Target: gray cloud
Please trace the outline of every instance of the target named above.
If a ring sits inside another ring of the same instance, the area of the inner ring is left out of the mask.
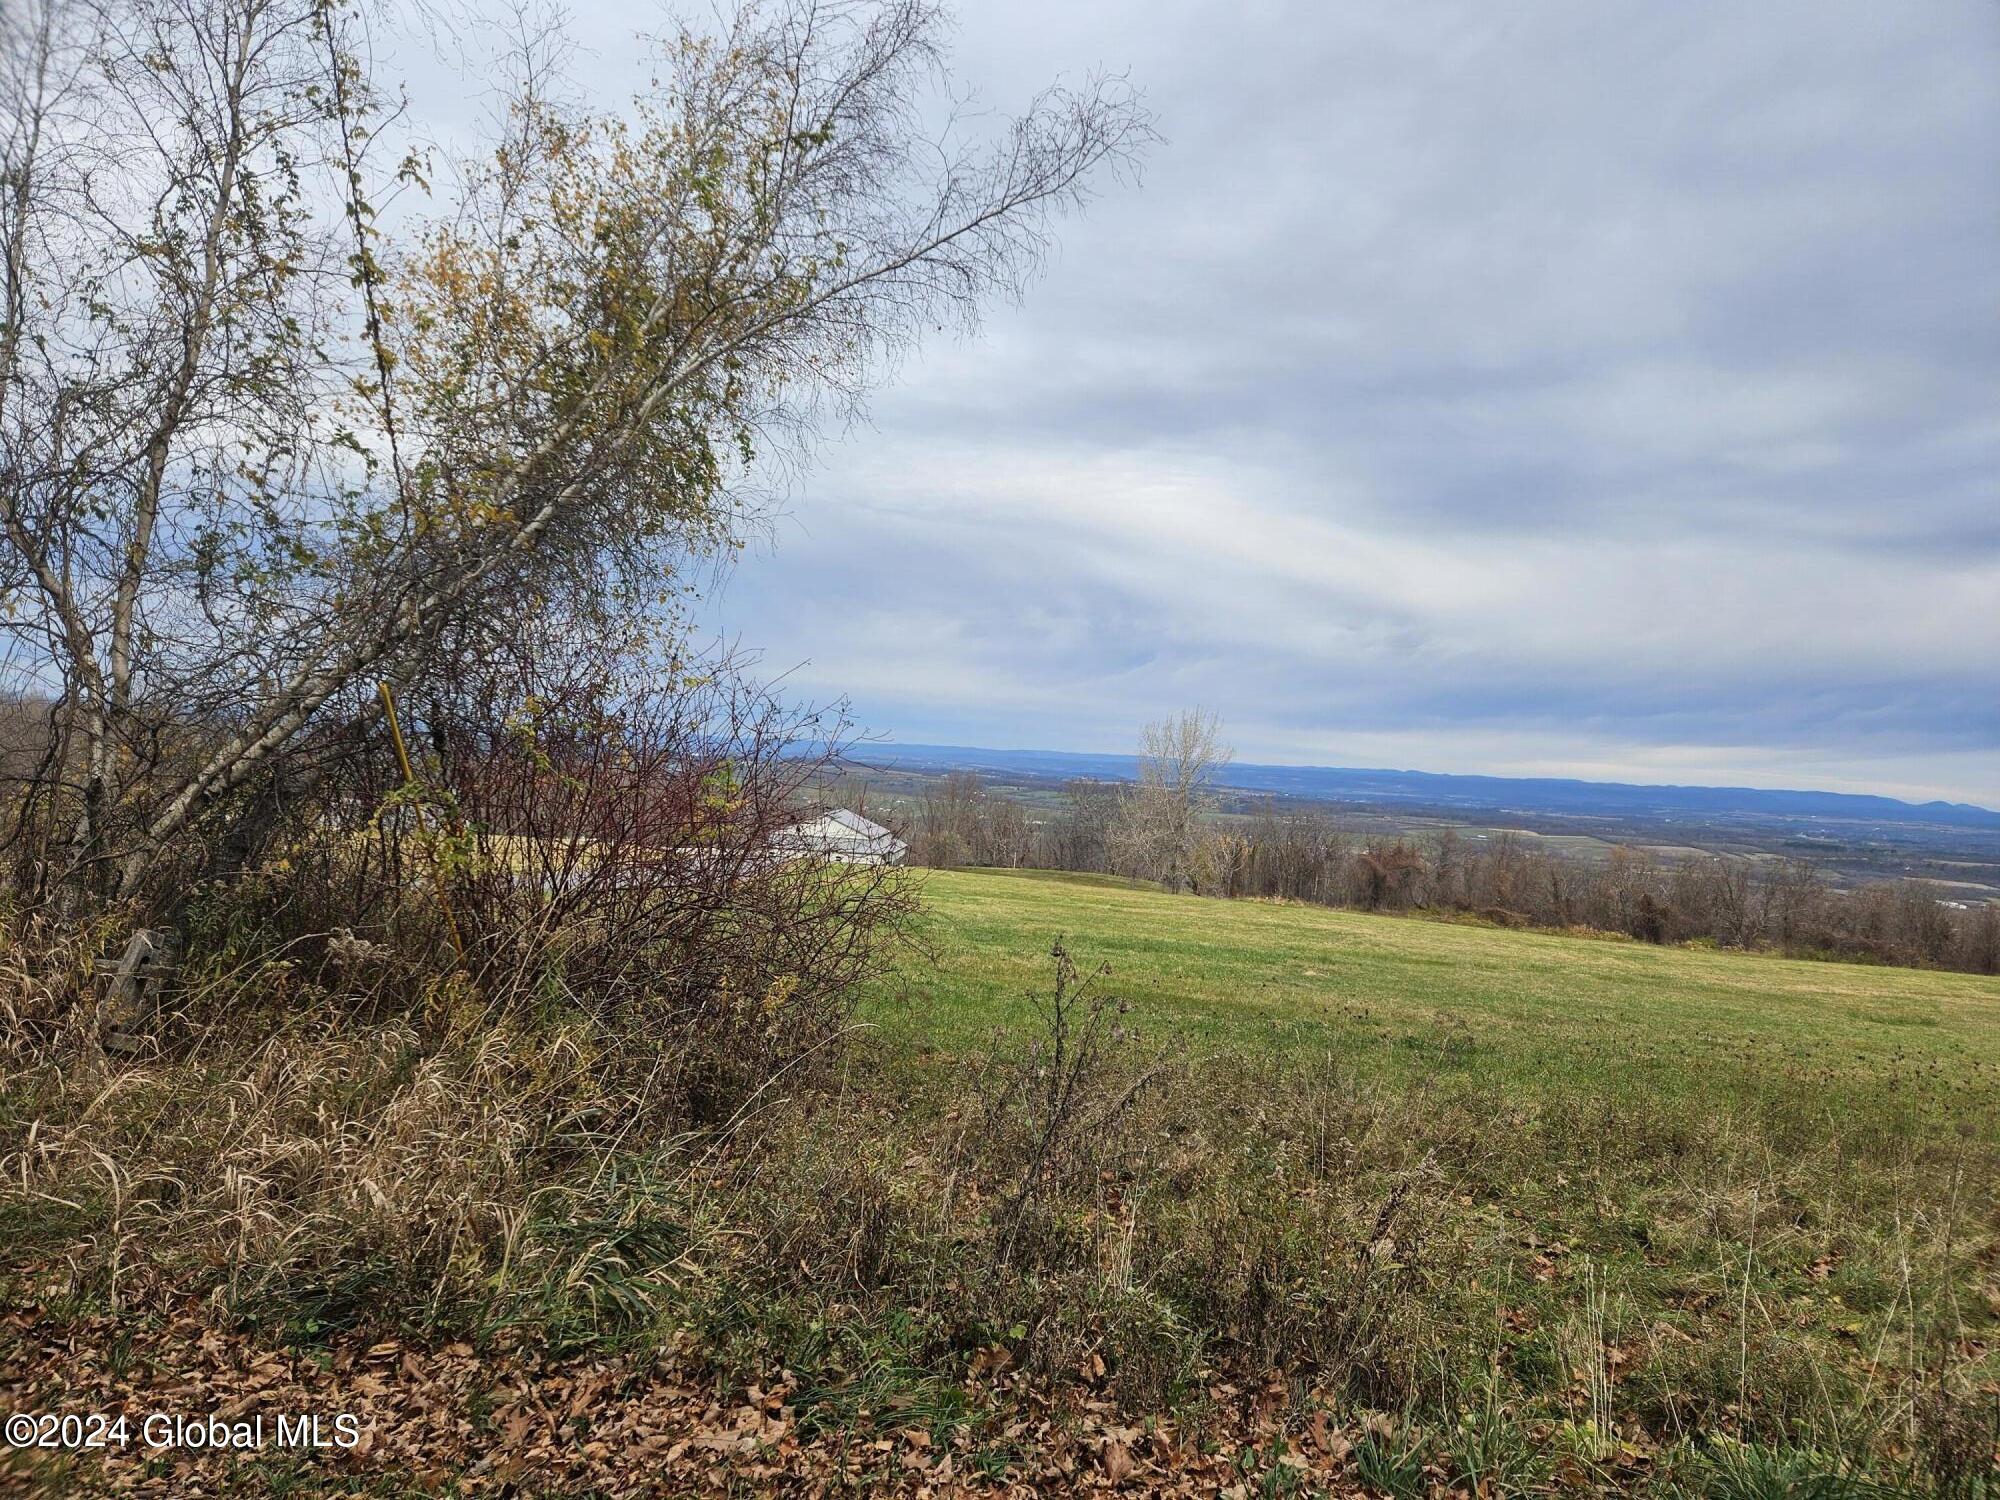
[[[811,693],[850,693],[864,723],[903,738],[1124,749],[1142,719],[1195,699],[1221,710],[1246,758],[1833,786],[2000,800],[2000,91],[2000,8],[1987,3],[1562,3],[1515,8],[1425,0],[1233,6],[1035,1],[971,7],[962,20],[958,68],[1000,110],[1062,70],[1129,66],[1168,136],[1138,192],[1116,192],[1071,226],[1024,308],[997,311],[978,341],[929,347],[797,487],[772,547],[746,558],[712,607],[712,618]],[[616,57],[617,25],[602,19],[582,39]]]

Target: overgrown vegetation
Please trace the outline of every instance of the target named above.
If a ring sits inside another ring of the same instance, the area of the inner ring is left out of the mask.
[[[984,142],[933,129],[925,111],[944,85],[944,15],[924,0],[831,5],[753,0],[651,42],[647,85],[620,109],[575,99],[559,28],[518,13],[500,35],[467,14],[428,19],[493,65],[489,138],[443,162],[411,131],[370,31],[416,24],[366,0],[27,0],[0,13],[0,585],[0,694],[24,711],[10,730],[17,813],[5,830],[19,893],[40,903],[157,902],[172,894],[175,866],[241,839],[285,784],[326,761],[385,679],[413,697],[441,694],[511,651],[583,639],[657,670],[696,579],[751,536],[770,483],[758,456],[803,452],[823,419],[846,417],[923,330],[974,324],[985,301],[1018,293],[1038,266],[1050,226],[1149,143],[1150,119],[1120,80],[1097,76],[1046,90]]]
[[[1413,1495],[1456,1485],[1470,1492],[1991,1493],[1995,1425],[1996,1088],[1881,1059],[1834,1080],[1807,1062],[1766,1086],[1645,1092],[1579,1068],[1539,1081],[1464,1066],[1451,1036],[1398,1073],[1333,1029],[1268,1048],[1247,1013],[1234,1046],[1204,1056],[1155,1023],[1120,978],[1044,954],[1020,1023],[940,1054],[896,1031],[865,1031],[720,1103],[683,1089],[703,1037],[529,987],[497,1004],[424,946],[398,950],[415,983],[332,1005],[325,974],[242,938],[266,918],[230,895],[197,940],[159,1052],[131,1060],[92,1051],[87,943],[9,948],[4,1132],[9,1297],[39,1325],[108,1315],[137,1341],[199,1302],[218,1329],[254,1348],[408,1347],[479,1350],[463,1400],[477,1419],[481,1368],[503,1385],[527,1355],[605,1372],[605,1407],[665,1349],[694,1389],[781,1391],[769,1460],[883,1490],[929,1482],[947,1457],[957,1481],[1091,1482],[1212,1492],[1234,1483]],[[15,1357],[9,1385],[59,1403],[68,1374]],[[1078,911],[1094,896],[1200,908],[1192,899],[1066,887]],[[698,1448],[677,1473],[694,1484],[716,1459]]]

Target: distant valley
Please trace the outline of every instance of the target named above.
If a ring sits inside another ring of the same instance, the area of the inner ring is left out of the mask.
[[[1633,784],[1557,778],[1517,778],[1379,769],[1232,763],[1217,778],[1227,813],[1242,816],[1268,800],[1282,806],[1319,805],[1357,831],[1417,835],[1449,825],[1480,837],[1509,831],[1558,842],[1565,852],[1588,861],[1618,844],[1646,847],[1669,857],[1699,853],[1808,858],[1842,882],[1907,876],[1933,880],[1972,900],[2000,898],[2000,811],[1953,802],[1913,803],[1883,796],[1804,790]],[[916,798],[927,780],[954,770],[976,772],[993,787],[1032,806],[1048,802],[1067,780],[1128,781],[1137,778],[1137,756],[869,741],[850,752],[849,763],[894,804]]]

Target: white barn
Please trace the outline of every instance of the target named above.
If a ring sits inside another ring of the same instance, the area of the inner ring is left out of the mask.
[[[843,863],[896,864],[903,862],[908,846],[888,829],[852,811],[838,807],[790,826],[775,842],[781,847]]]

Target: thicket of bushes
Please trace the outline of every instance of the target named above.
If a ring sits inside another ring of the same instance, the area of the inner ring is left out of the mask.
[[[1472,841],[1448,829],[1427,840],[1356,835],[1322,812],[1282,812],[1268,805],[1252,818],[1211,822],[1180,869],[1185,882],[1198,893],[1296,900],[1373,911],[1434,911],[1473,915],[1505,925],[1592,929],[1654,942],[1710,941],[1723,946],[1768,949],[1791,954],[2000,974],[2000,904],[1953,908],[1938,885],[1920,880],[1877,881],[1848,890],[1833,886],[1808,860],[1705,857],[1669,861],[1621,846],[1601,866],[1562,856],[1514,834]],[[1072,782],[1057,816],[1035,822],[1020,804],[985,790],[971,772],[943,777],[911,818],[911,859],[924,864],[1029,867],[1144,875],[1148,870],[1120,866],[1115,835],[1125,791],[1112,783]]]

